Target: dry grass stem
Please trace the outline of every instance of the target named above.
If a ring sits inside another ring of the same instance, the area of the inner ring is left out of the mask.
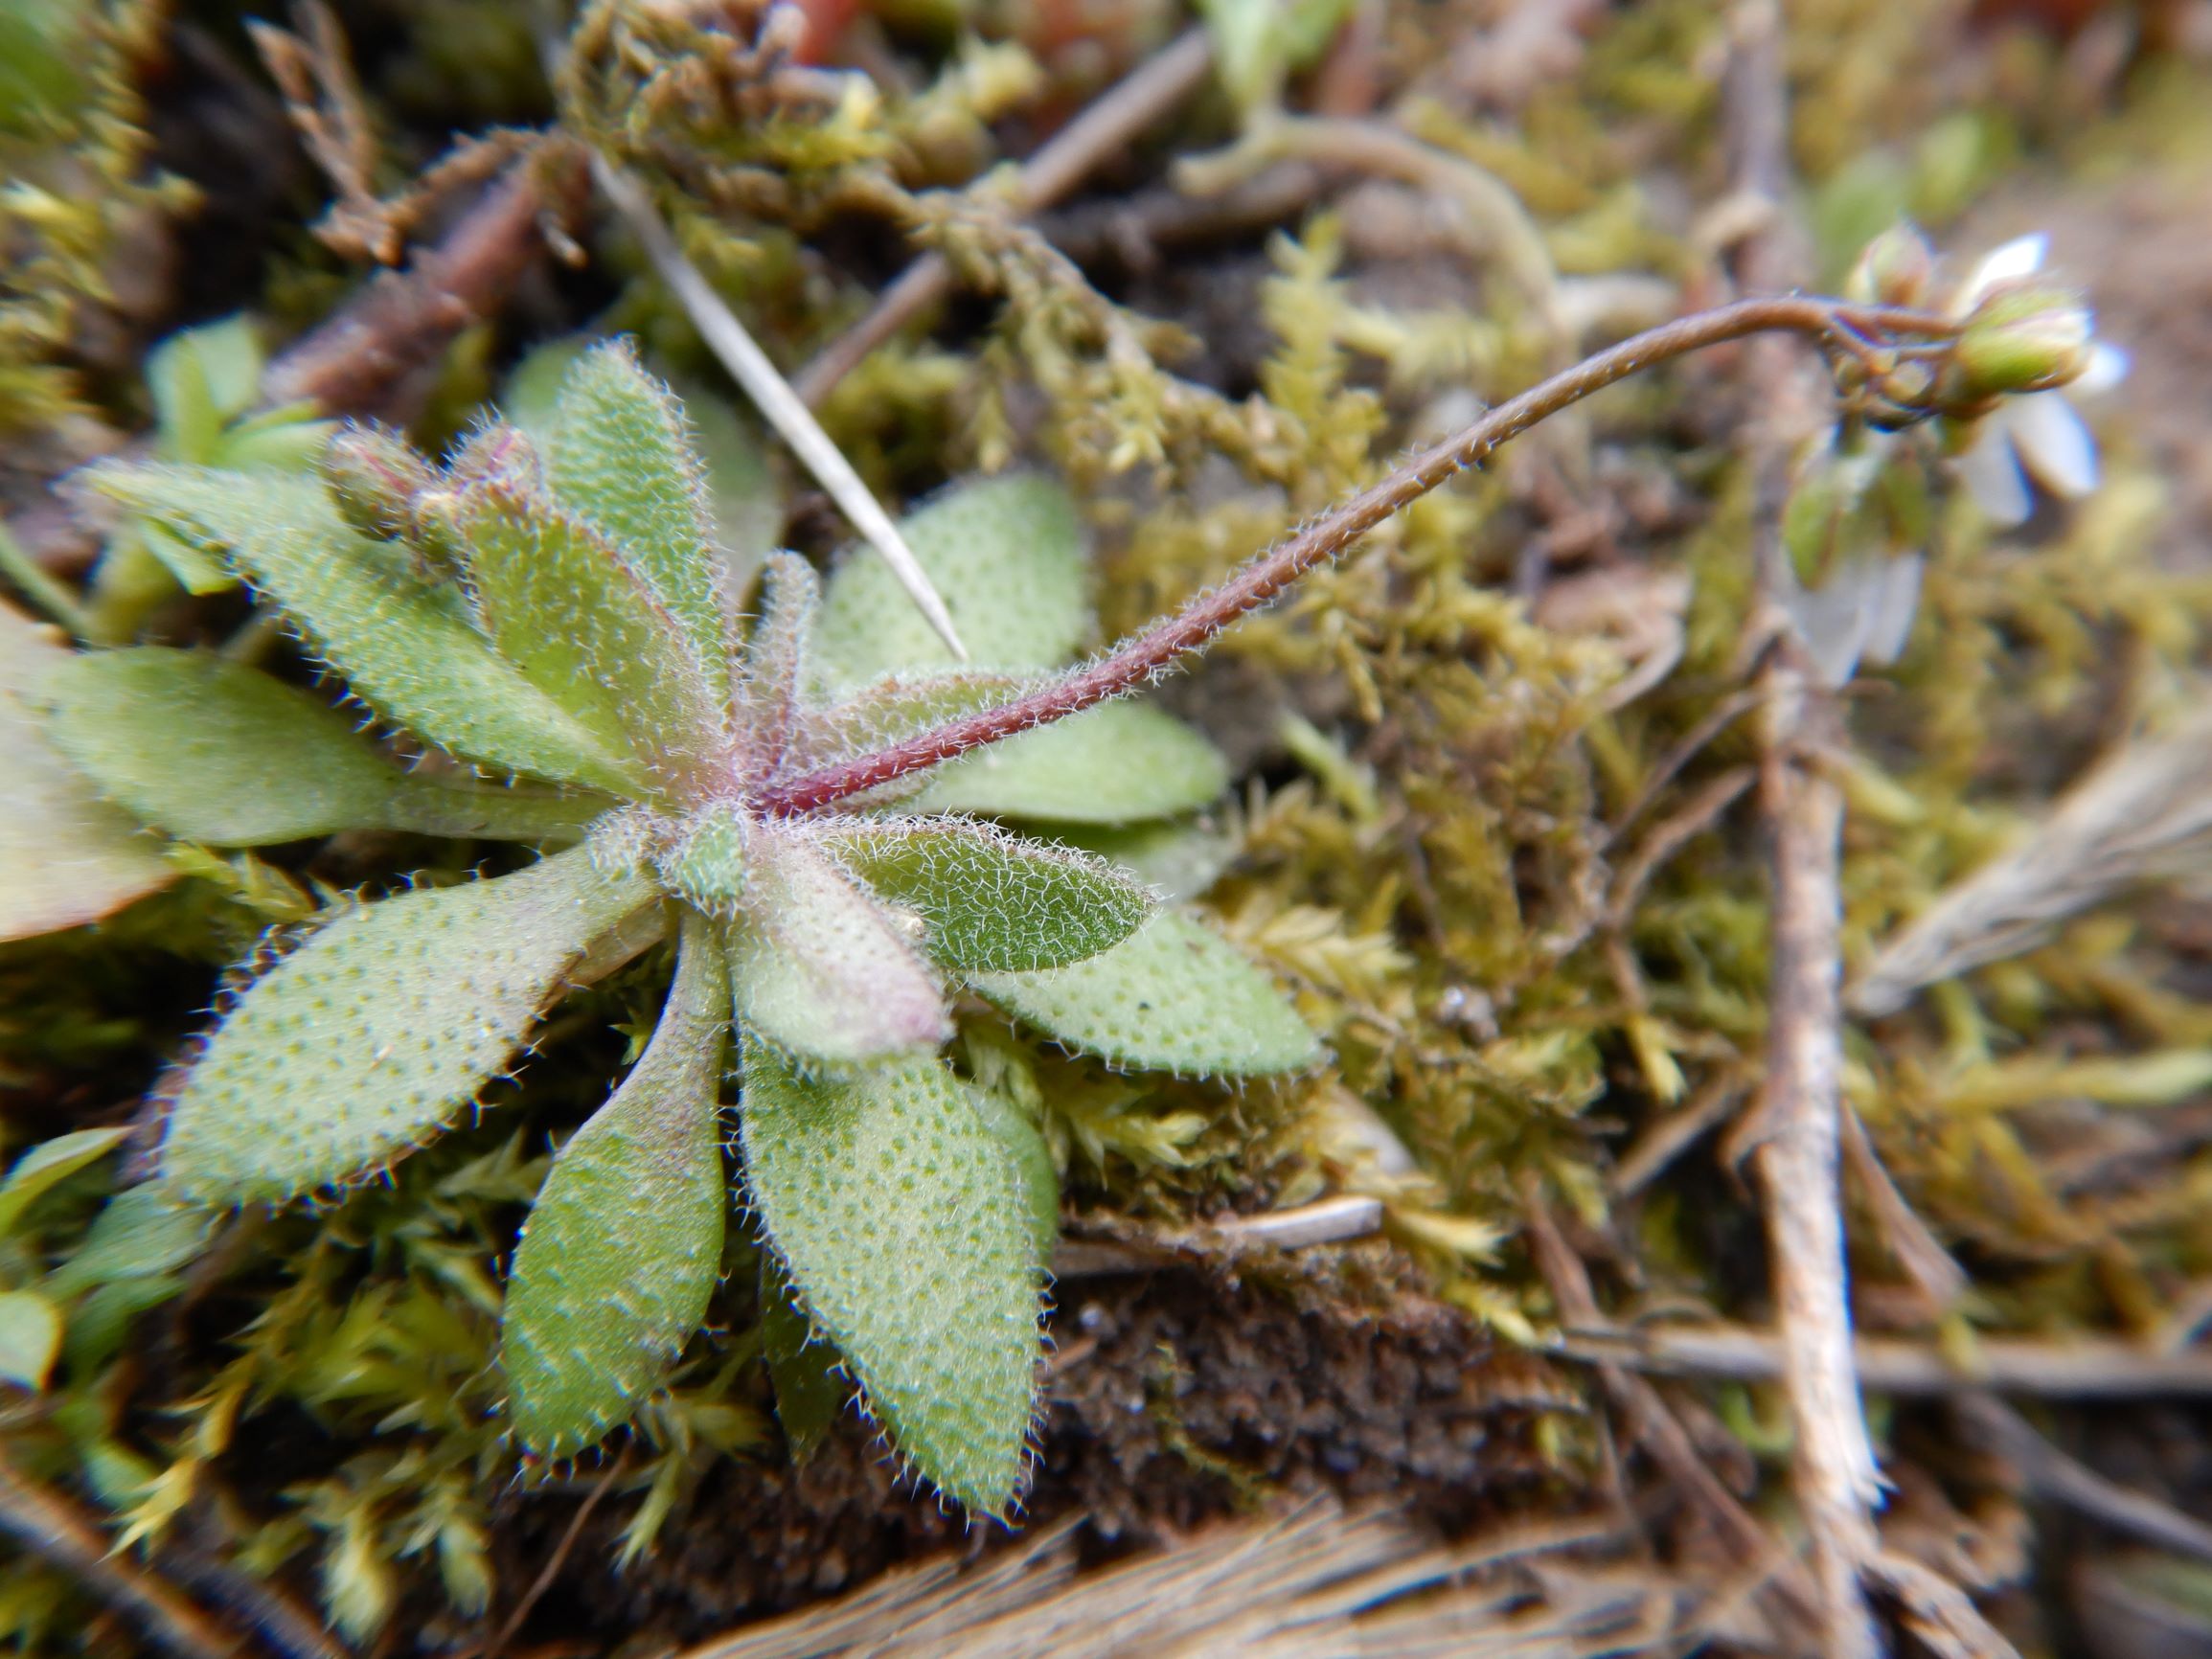
[[[2064,1343],[1999,1337],[1980,1338],[1968,1364],[1930,1344],[1893,1338],[1859,1337],[1854,1344],[1854,1366],[1863,1388],[1876,1393],[1919,1398],[1950,1396],[1977,1390],[2058,1399],[2212,1399],[2212,1352],[2200,1349],[2172,1353],[2111,1339],[2087,1339]],[[1784,1377],[1784,1344],[1775,1332],[1740,1327],[1646,1324],[1632,1329],[1570,1325],[1561,1351],[1573,1358],[1669,1375],[1770,1382]]]
[[[2090,773],[2021,844],[1966,878],[1883,947],[1849,993],[1853,1011],[1870,1017],[1894,1012],[1923,987],[2036,947],[2062,920],[2135,886],[2203,870],[2212,856],[2212,719],[2200,716],[2168,737],[2136,743]]]
[[[2144,1492],[2126,1488],[2100,1475],[2051,1443],[2013,1408],[1986,1394],[1970,1394],[1957,1401],[1954,1408],[1973,1434],[2018,1469],[2031,1492],[2154,1546],[2212,1563],[2212,1527]]]
[[[893,521],[736,315],[686,256],[641,188],[603,157],[593,155],[593,179],[638,239],[648,258],[711,350],[858,532],[889,564],[900,582],[950,650],[964,662],[968,657],[944,602]]]
[[[682,1659],[823,1659],[893,1650],[919,1659],[1022,1659],[1044,1652],[1061,1659],[1184,1659],[1229,1652],[1254,1659],[1305,1659],[1323,1652],[1359,1659],[1491,1655],[1506,1659],[1567,1650],[1638,1651],[1678,1637],[1697,1593],[1648,1569],[1625,1576],[1564,1555],[1606,1540],[1615,1530],[1608,1520],[1574,1520],[1531,1526],[1447,1549],[1387,1511],[1349,1514],[1324,1499],[1281,1517],[1220,1526],[1164,1550],[1088,1575],[1076,1570],[1074,1523],[1064,1523],[965,1572],[943,1558],[889,1575],[857,1594],[691,1648]]]

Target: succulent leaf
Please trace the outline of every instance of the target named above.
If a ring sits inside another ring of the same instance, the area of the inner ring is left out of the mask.
[[[541,440],[547,481],[557,500],[612,542],[685,633],[698,660],[720,669],[724,644],[720,560],[712,547],[706,486],[683,408],[668,390],[644,372],[628,343],[617,339],[582,352],[563,375]]]
[[[562,1146],[520,1236],[504,1312],[501,1359],[511,1385],[513,1430],[525,1448],[548,1458],[567,1458],[588,1447],[627,1417],[699,1325],[719,1271],[728,1198],[718,1119],[718,1098],[728,1027],[728,989],[719,942],[704,919],[688,918],[683,928],[676,974],[658,1025],[641,1058],[606,1103]]]
[[[43,1391],[60,1345],[63,1328],[59,1311],[43,1295],[28,1290],[0,1291],[0,1379],[34,1392]]]
[[[0,1186],[0,1239],[11,1232],[30,1204],[61,1180],[108,1152],[129,1133],[128,1128],[104,1128],[74,1131],[34,1146],[13,1163]]]
[[[282,1200],[353,1177],[405,1152],[450,1122],[512,1057],[591,940],[651,899],[652,890],[640,874],[601,870],[588,846],[556,855],[508,876],[405,894],[350,910],[326,925],[247,989],[189,1071],[171,1107],[160,1158],[161,1174],[186,1198],[208,1203]]]
[[[963,485],[901,521],[901,530],[945,602],[975,666],[994,670],[1048,669],[1061,664],[1083,645],[1093,625],[1082,528],[1073,501],[1060,485],[1036,475],[1015,475]],[[852,690],[891,671],[959,666],[883,560],[855,555],[845,557],[828,583],[817,639],[818,672],[827,685]]]
[[[1141,703],[1118,700],[980,749],[934,772],[912,801],[917,810],[956,811],[1082,824],[1115,824],[1191,811],[1218,800],[1229,783],[1226,761],[1205,737],[1162,711]]]
[[[188,466],[115,465],[91,475],[103,493],[157,520],[193,546],[228,557],[264,596],[301,625],[319,653],[363,701],[390,721],[456,755],[507,770],[623,793],[641,783],[638,767],[502,659],[473,627],[457,594],[419,580],[400,546],[364,537],[345,524],[318,481]]]
[[[983,995],[1069,1046],[1124,1066],[1207,1075],[1260,1075],[1298,1070],[1319,1059],[1319,1042],[1274,983],[1223,940],[1197,920],[1174,911],[1160,911],[1124,942],[1089,959],[1038,973],[973,974],[970,982]]]
[[[926,1055],[867,1068],[847,1080],[807,1079],[771,1055],[747,1046],[741,1127],[749,1192],[811,1323],[832,1340],[901,1453],[946,1494],[973,1511],[1001,1514],[1020,1485],[1038,1354],[1042,1268],[1033,1213],[1013,1158],[942,1059]]]
[[[773,1250],[761,1253],[759,1302],[763,1351],[774,1392],[777,1415],[796,1464],[804,1465],[824,1441],[847,1400],[850,1388],[837,1372],[841,1359],[832,1342],[812,1331],[808,1319],[793,1299],[793,1291]]]
[[[1070,850],[1020,840],[983,823],[943,819],[852,820],[823,832],[823,841],[837,860],[883,897],[921,915],[925,927],[924,947],[937,960],[959,971],[1025,971],[1075,962],[1117,943],[1136,929],[1151,909],[1143,889],[1104,862]]]
[[[748,840],[744,916],[731,928],[731,973],[737,1015],[771,1043],[800,1059],[839,1064],[863,1063],[945,1041],[952,1032],[939,985],[918,948],[891,913],[803,834],[762,825]]]
[[[620,548],[541,492],[520,486],[512,476],[467,485],[454,500],[453,520],[466,547],[471,588],[483,625],[496,648],[543,692],[613,746],[625,746],[664,782],[678,782],[718,761],[725,741],[725,685],[717,655],[703,655]]]
[[[573,830],[606,803],[453,784],[403,771],[360,735],[355,725],[316,698],[214,652],[143,647],[71,656],[52,668],[40,684],[52,743],[105,794],[143,822],[187,839],[218,846],[259,846],[355,828],[383,828],[439,834],[539,837]]]
[[[88,782],[50,743],[29,696],[45,676],[73,654],[28,619],[0,603],[0,941],[25,938],[99,920],[173,880],[178,872],[160,855],[159,847],[124,810],[100,797]]]

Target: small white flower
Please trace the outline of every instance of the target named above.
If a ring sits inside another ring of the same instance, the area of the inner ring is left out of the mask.
[[[2069,394],[2095,395],[2118,384],[2130,366],[2125,352],[2102,342],[2092,346],[2088,368],[2065,388],[2011,396],[1976,423],[1972,443],[1953,460],[1955,469],[1978,506],[1994,522],[2006,527],[2024,522],[2034,507],[2028,479],[2063,499],[2078,499],[2095,490],[2100,478],[2095,440],[2069,399]],[[1950,301],[1950,315],[1962,318],[1972,313],[1995,288],[2031,277],[2042,267],[2048,239],[2038,233],[2007,242],[1986,256]]]

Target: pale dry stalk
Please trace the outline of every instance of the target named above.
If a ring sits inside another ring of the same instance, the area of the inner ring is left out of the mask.
[[[1765,1137],[1756,1154],[1770,1257],[1770,1276],[1795,1435],[1792,1483],[1810,1536],[1829,1659],[1878,1659],[1883,1648],[1861,1580],[1880,1554],[1872,1511],[1881,1498],[1881,1475],[1865,1427],[1854,1354],[1840,1187],[1840,878],[1843,794],[1817,761],[1843,741],[1839,711],[1785,630],[1761,670],[1764,709],[1760,803],[1771,838],[1770,983],[1765,1084],[1757,1112]],[[1782,13],[1773,0],[1743,0],[1734,10],[1726,101],[1736,192],[1775,205],[1763,229],[1737,250],[1737,280],[1750,289],[1787,289],[1802,278],[1805,257],[1794,228],[1780,210],[1788,184],[1788,118]],[[1763,611],[1781,573],[1780,518],[1794,447],[1831,419],[1824,394],[1774,342],[1756,341],[1746,350],[1746,377],[1761,404],[1755,430],[1755,547]]]

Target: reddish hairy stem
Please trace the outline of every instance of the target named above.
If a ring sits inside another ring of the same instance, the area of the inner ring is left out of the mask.
[[[1683,318],[1630,338],[1499,404],[1464,431],[1403,464],[1387,477],[1261,554],[1222,583],[1196,597],[1178,612],[1126,641],[1098,660],[1012,702],[972,713],[877,752],[762,789],[756,804],[768,814],[802,815],[949,760],[977,747],[1060,719],[1128,693],[1208,643],[1234,621],[1268,602],[1290,583],[1458,472],[1484,463],[1499,446],[1571,404],[1637,372],[1701,348],[1768,331],[1791,331],[1833,343],[1844,330],[1926,338],[1952,334],[1956,324],[1928,313],[1900,308],[1849,306],[1834,300],[1792,296],[1745,301]]]

